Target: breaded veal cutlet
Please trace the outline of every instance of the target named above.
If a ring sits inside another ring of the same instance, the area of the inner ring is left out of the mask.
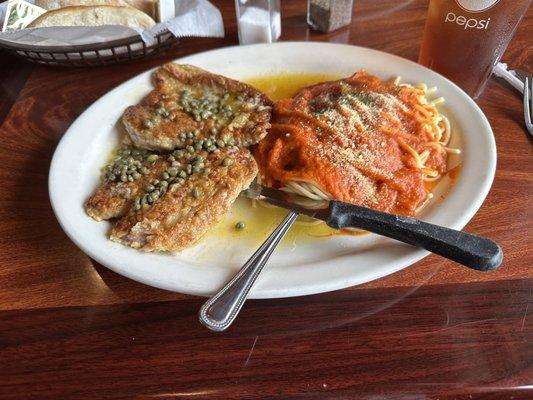
[[[125,111],[122,120],[125,127],[134,144],[138,148],[163,151],[186,147],[185,135],[189,132],[198,131],[198,139],[212,138],[240,147],[246,147],[258,142],[265,136],[270,125],[270,115],[273,104],[269,98],[258,90],[244,83],[205,71],[195,66],[169,63],[164,65],[153,74],[154,89],[141,104],[128,107]]]
[[[242,190],[247,189],[257,174],[257,166],[253,157],[248,149],[224,150],[209,154],[205,161],[208,166],[208,172],[193,174],[181,184],[170,184],[165,194],[150,206],[137,210],[133,208],[115,224],[111,231],[111,240],[146,251],[177,251],[192,245],[212,226],[221,220]]]
[[[159,155],[143,150],[139,150],[132,147],[124,147],[119,150],[112,163],[105,168],[104,175],[104,181],[87,201],[85,207],[87,214],[97,221],[105,220],[123,216],[131,207],[135,198],[142,192],[143,187],[159,177],[170,164],[165,157],[159,157]]]
[[[122,119],[131,142],[127,139],[125,147],[119,149],[114,159],[104,170],[103,182],[85,204],[86,212],[96,220],[118,218],[110,232],[111,240],[145,251],[177,251],[195,243],[209,228],[221,220],[242,190],[246,189],[257,175],[257,165],[247,146],[257,143],[267,133],[272,103],[265,95],[245,84],[186,65],[166,64],[154,73],[155,89],[141,105],[129,107],[125,112]],[[197,112],[199,107],[208,112],[205,117]],[[144,123],[147,119],[151,125],[148,129]],[[181,101],[185,106],[173,106]]]

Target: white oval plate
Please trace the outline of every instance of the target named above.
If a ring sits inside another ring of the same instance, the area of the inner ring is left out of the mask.
[[[191,248],[175,254],[143,253],[107,240],[108,223],[94,221],[85,214],[83,204],[99,182],[100,170],[118,139],[117,123],[125,107],[140,101],[152,88],[150,81],[151,71],[147,71],[117,87],[90,106],[70,127],[59,144],[54,155],[49,176],[49,189],[52,206],[61,225],[70,238],[87,254],[101,264],[120,274],[148,285],[189,294],[208,295],[220,288],[239,268],[254,251],[248,241],[209,235]],[[461,173],[445,198],[432,204],[424,211],[422,218],[429,222],[461,230],[479,209],[490,188],[496,167],[496,150],[491,127],[479,107],[458,87],[440,75],[411,61],[375,50],[347,45],[305,42],[283,42],[279,43],[225,48],[193,55],[175,61],[193,64],[213,72],[240,79],[288,71],[333,74],[347,76],[362,68],[386,80],[400,74],[405,82],[424,82],[438,87],[438,95],[445,97],[446,103],[441,109],[451,120],[455,143],[463,149]],[[341,236],[279,248],[252,291],[252,298],[271,298],[304,295],[340,289],[379,278],[404,268],[426,256],[426,251],[373,235],[359,237]]]

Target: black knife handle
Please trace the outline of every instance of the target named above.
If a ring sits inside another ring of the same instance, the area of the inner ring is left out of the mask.
[[[326,222],[329,226],[336,229],[347,228],[359,228],[415,246],[420,247],[476,270],[483,271],[495,270],[501,263],[503,258],[503,252],[498,244],[489,239],[444,227],[427,223],[410,217],[399,216],[377,211],[364,207],[352,205],[338,201],[330,201],[330,217]]]

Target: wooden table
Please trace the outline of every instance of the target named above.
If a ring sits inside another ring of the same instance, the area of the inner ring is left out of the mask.
[[[520,96],[503,83],[492,80],[478,102],[492,124],[498,147],[498,170],[490,195],[465,230],[497,239],[505,251],[505,261],[498,271],[485,274],[474,272],[433,255],[399,273],[355,288],[315,296],[249,302],[236,323],[225,333],[214,334],[198,324],[197,311],[205,299],[162,291],[128,280],[95,263],[69,240],[59,226],[50,207],[46,180],[53,151],[69,125],[94,101],[120,83],[151,67],[192,53],[237,43],[233,2],[217,1],[226,22],[226,39],[188,39],[164,56],[130,64],[88,69],[65,69],[34,66],[1,52],[0,155],[0,399],[117,399],[246,398],[441,399],[532,399],[533,361],[531,303],[533,284],[531,245],[533,170],[531,143],[523,124]],[[309,31],[305,22],[305,1],[283,1],[283,40],[306,40],[350,43],[382,50],[416,61],[428,1],[356,0],[352,27],[327,35]],[[503,59],[512,66],[533,70],[533,12],[528,11]]]

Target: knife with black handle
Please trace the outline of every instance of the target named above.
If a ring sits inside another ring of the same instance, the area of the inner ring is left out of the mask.
[[[356,228],[365,230],[415,246],[420,247],[473,269],[480,271],[487,271],[496,269],[501,263],[503,258],[503,253],[499,245],[490,239],[428,223],[412,218],[390,214],[337,201],[330,201],[328,211],[329,215],[325,221],[327,225],[335,229],[350,228]]]
[[[424,222],[414,218],[390,214],[334,200],[322,202],[322,207],[310,207],[304,203],[297,202],[293,197],[282,191],[253,184],[251,188],[244,192],[246,196],[262,200],[281,207],[325,221],[327,225],[335,229],[352,228],[361,229],[394,239],[429,251],[479,271],[488,271],[496,269],[501,263],[503,258],[503,252],[499,245],[490,239],[460,231]]]
[[[263,244],[252,256],[238,273],[217,293],[202,306],[199,313],[199,321],[213,331],[223,331],[228,328],[238,315],[253,285],[276,247],[299,214],[303,214],[325,221],[327,225],[335,229],[352,228],[362,229],[415,246],[420,247],[478,271],[487,271],[495,269],[502,263],[503,253],[499,245],[489,239],[421,221],[413,218],[380,212],[364,207],[349,204],[334,200],[313,202],[299,202],[283,191],[252,184],[253,185],[242,194],[253,199],[264,201],[291,211]]]

